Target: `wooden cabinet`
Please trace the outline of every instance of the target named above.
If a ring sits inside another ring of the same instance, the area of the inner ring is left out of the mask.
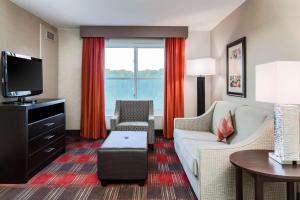
[[[65,101],[62,99],[49,99],[47,100],[39,100],[35,103],[31,104],[13,104],[9,105],[5,104],[0,104],[0,183],[25,183],[40,170],[56,158],[65,151]]]

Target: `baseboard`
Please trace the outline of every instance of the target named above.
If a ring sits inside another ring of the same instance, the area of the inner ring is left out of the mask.
[[[77,136],[78,135],[79,137],[80,133],[80,130],[75,130],[71,129],[73,130],[67,130],[65,131],[66,135],[76,135]]]
[[[70,136],[74,135],[75,136],[79,136],[80,134],[80,130],[72,129],[67,130],[65,131],[66,135],[70,135]],[[164,130],[159,129],[155,130],[155,136],[163,136],[163,131]],[[107,134],[109,134],[111,131],[112,130],[107,130]]]
[[[162,129],[159,129],[155,130],[155,136],[163,136],[163,130]]]

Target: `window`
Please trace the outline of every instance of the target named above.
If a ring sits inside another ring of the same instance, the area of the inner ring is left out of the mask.
[[[164,53],[163,40],[110,40],[106,42],[105,55],[105,105],[106,115],[113,115],[115,107],[115,101],[118,99],[141,99],[143,100],[150,99],[154,101],[154,115],[162,115],[163,111],[164,97]]]

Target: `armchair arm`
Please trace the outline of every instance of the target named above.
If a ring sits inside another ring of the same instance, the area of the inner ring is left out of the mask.
[[[154,118],[153,105],[153,101],[149,101],[149,111],[148,118],[149,126],[152,126],[154,131]]]
[[[151,108],[149,112],[148,119],[149,126],[153,127],[153,131],[154,129],[154,118],[155,120],[153,113],[153,108]]]
[[[195,131],[209,131],[211,130],[211,126],[213,113],[214,108],[216,104],[216,101],[210,108],[207,112],[200,116],[192,118],[175,118],[174,123],[174,127],[175,129],[179,129]]]
[[[154,116],[153,115],[149,115],[148,120],[149,121],[154,121]]]
[[[155,129],[154,124],[155,124],[154,120],[153,105],[153,101],[150,101],[149,104],[149,108],[148,123],[148,144],[154,144],[155,140],[155,136],[154,129]]]
[[[110,119],[110,124],[112,132],[114,130],[116,130],[117,125],[120,121],[120,102],[118,101],[116,101],[116,104],[114,116]]]
[[[119,117],[120,119],[119,115],[114,115],[110,120],[110,124],[112,132],[114,130],[116,130],[117,125],[119,122]]]
[[[226,199],[235,195],[235,169],[230,162],[229,158],[232,153],[243,150],[254,149],[274,149],[274,139],[273,132],[274,128],[273,123],[273,118],[268,117],[258,130],[249,138],[241,142],[234,144],[226,146],[207,146],[202,149],[198,149],[198,171],[200,184],[201,198],[199,199],[207,199],[208,197],[212,199],[217,199],[222,196]],[[252,186],[246,187],[248,191],[246,193],[253,189]],[[250,182],[251,186],[251,181],[247,181]]]

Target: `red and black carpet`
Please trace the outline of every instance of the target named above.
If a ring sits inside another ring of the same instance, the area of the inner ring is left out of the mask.
[[[148,179],[144,187],[141,187],[136,184],[111,184],[106,187],[102,187],[98,180],[96,173],[97,169],[96,164],[97,159],[96,150],[102,143],[98,141],[85,141],[69,142],[67,146],[67,150],[65,154],[61,156],[31,179],[27,184],[21,185],[0,185],[0,199],[3,200],[77,200],[94,200],[98,199],[105,200],[134,199],[132,200],[145,199],[151,199],[155,200],[166,199],[196,199],[191,187],[175,152],[173,142],[158,137],[153,151],[149,151]]]

